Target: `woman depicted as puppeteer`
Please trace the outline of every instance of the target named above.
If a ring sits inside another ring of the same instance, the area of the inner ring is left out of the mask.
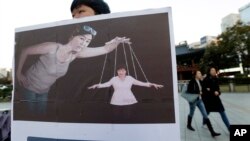
[[[117,37],[108,42],[106,42],[104,46],[100,47],[87,47],[97,33],[92,27],[86,25],[76,30],[72,36],[66,44],[62,44],[57,42],[47,42],[31,46],[26,48],[22,50],[19,60],[17,70],[17,80],[24,89],[22,92],[24,95],[24,100],[29,102],[29,109],[35,112],[44,113],[46,109],[46,105],[48,94],[50,88],[55,82],[59,78],[65,75],[68,69],[71,62],[78,58],[84,58],[93,57],[105,54],[110,52],[114,50],[121,42],[130,43],[128,38],[122,37]],[[40,56],[38,60],[28,68],[28,70],[24,72],[23,69],[24,64],[27,60],[27,57],[33,55],[38,55]]]

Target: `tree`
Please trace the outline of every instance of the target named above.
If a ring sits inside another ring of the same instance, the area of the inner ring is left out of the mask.
[[[223,48],[227,50],[225,53],[230,57],[231,56],[236,56],[240,55],[242,56],[242,60],[243,66],[248,67],[249,67],[250,62],[249,58],[250,54],[250,27],[249,25],[245,25],[241,22],[237,22],[233,27],[229,28],[224,32],[217,37],[218,41],[218,45],[222,50]],[[239,62],[238,57],[237,59],[237,65]]]
[[[235,61],[236,56],[232,55],[230,51],[224,48],[219,47],[218,44],[217,44],[213,42],[208,46],[207,46],[203,57],[200,62],[201,69],[202,71],[206,71],[208,68],[212,66],[217,68],[220,69],[229,68],[234,67],[238,65],[236,59]]]
[[[216,66],[220,69],[235,67],[239,66],[239,55],[241,55],[242,59],[243,66],[246,67],[250,67],[250,26],[246,25],[245,25],[241,22],[237,22],[234,26],[229,28],[224,32],[220,34],[217,38],[217,43],[213,43],[208,46],[205,51],[204,56],[200,63],[203,69],[207,67],[208,66]]]

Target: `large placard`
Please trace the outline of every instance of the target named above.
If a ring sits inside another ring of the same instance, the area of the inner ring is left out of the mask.
[[[20,141],[47,141],[60,140],[65,141],[72,140],[119,141],[153,141],[151,140],[164,141],[169,139],[177,141],[180,140],[177,89],[175,53],[171,12],[171,8],[163,8],[159,9],[118,13],[96,16],[80,19],[74,19],[27,27],[20,28],[16,29],[15,40],[15,57],[14,70],[15,70],[12,130],[12,139]]]

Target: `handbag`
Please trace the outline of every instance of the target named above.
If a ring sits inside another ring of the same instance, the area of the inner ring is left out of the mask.
[[[199,96],[199,94],[192,94],[187,92],[187,84],[184,84],[182,88],[181,95],[182,97],[190,103],[193,103]]]

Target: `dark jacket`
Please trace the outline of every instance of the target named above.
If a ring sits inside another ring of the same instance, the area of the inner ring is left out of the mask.
[[[209,112],[221,112],[225,110],[220,98],[220,94],[221,94],[218,81],[218,78],[210,76],[207,76],[203,81],[203,86],[202,91],[203,89],[202,99],[204,103],[205,107],[208,113]],[[219,92],[219,95],[217,96],[214,94],[216,90],[217,91]],[[209,88],[210,90],[207,89]]]
[[[191,94],[200,94],[200,90],[198,84],[194,78],[190,80],[188,85],[187,92]],[[202,87],[202,81],[199,81],[201,85]]]

